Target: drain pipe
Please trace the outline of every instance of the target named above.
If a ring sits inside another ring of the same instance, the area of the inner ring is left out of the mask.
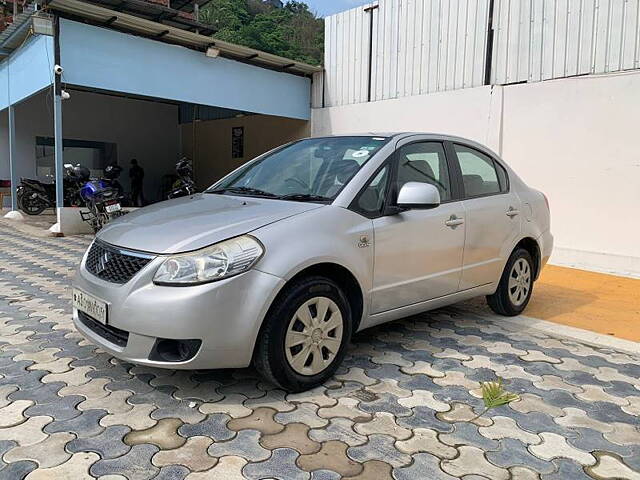
[[[368,69],[368,88],[367,101],[371,103],[372,97],[372,70],[373,48],[373,41],[374,19],[374,10],[378,9],[380,5],[376,4],[371,6],[364,9],[365,12],[369,13],[369,36]]]

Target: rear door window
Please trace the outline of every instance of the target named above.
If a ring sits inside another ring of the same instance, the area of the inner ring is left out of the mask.
[[[479,151],[469,147],[457,144],[453,144],[460,168],[462,178],[465,197],[475,197],[501,193],[508,191],[508,184],[506,171],[489,156]]]

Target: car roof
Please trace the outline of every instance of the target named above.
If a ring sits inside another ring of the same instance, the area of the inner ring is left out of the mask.
[[[478,143],[470,139],[453,135],[441,133],[429,132],[408,131],[406,132],[387,132],[374,131],[370,132],[359,132],[328,135],[322,135],[313,138],[351,137],[366,136],[376,137],[395,138],[399,139],[414,136],[421,136],[432,137],[433,139],[459,141],[467,143]]]
[[[433,140],[457,142],[471,146],[483,151],[493,157],[501,159],[497,153],[487,146],[476,141],[462,137],[448,134],[428,132],[406,131],[408,132],[382,132],[377,131],[373,132],[365,132],[341,134],[318,136],[317,138],[347,137],[354,136],[366,136],[377,137],[394,138],[398,140],[415,136],[427,137]]]

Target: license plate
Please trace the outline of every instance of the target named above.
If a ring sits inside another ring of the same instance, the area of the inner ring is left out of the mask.
[[[73,307],[83,312],[99,322],[105,324],[107,323],[107,306],[106,302],[100,300],[78,289],[73,288]]]
[[[115,204],[107,205],[106,206],[106,212],[109,213],[113,213],[121,210],[121,205],[118,203],[113,203]]]

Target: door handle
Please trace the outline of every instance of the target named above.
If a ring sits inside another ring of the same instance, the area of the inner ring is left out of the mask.
[[[459,225],[464,224],[464,219],[460,218],[459,218],[455,215],[451,215],[451,216],[445,223],[446,226],[454,228]]]
[[[506,213],[507,216],[512,217],[516,216],[520,214],[520,211],[512,207],[509,207],[508,211]]]

